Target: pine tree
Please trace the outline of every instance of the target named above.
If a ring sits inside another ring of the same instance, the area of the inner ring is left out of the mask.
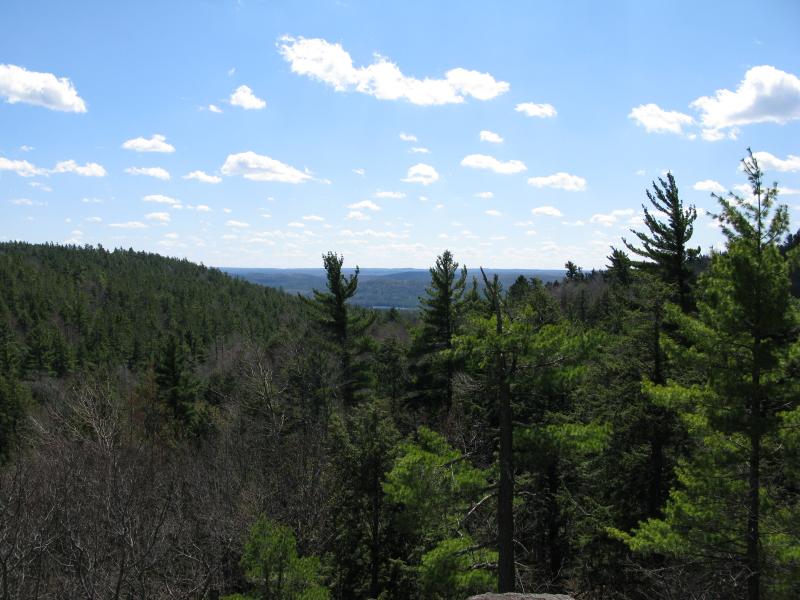
[[[709,568],[715,560],[718,570],[746,580],[748,600],[759,600],[768,588],[775,598],[782,583],[776,578],[776,564],[794,561],[800,545],[775,535],[799,516],[797,498],[787,492],[798,485],[780,475],[781,456],[784,452],[778,438],[785,416],[799,405],[790,365],[798,350],[797,337],[800,315],[790,293],[788,261],[780,254],[778,243],[789,227],[786,205],[775,206],[777,187],[764,187],[762,171],[752,153],[742,163],[752,188],[751,199],[730,194],[729,198],[718,197],[722,210],[718,217],[727,241],[726,251],[713,256],[710,269],[700,280],[697,319],[673,311],[680,333],[693,344],[688,350],[675,346],[672,351],[683,358],[688,369],[695,365],[699,384],[690,386],[673,382],[665,386],[649,386],[649,393],[663,404],[678,410],[698,443],[693,457],[678,468],[680,487],[672,490],[664,518],[644,521],[632,536],[623,536],[635,550],[704,558]],[[795,583],[786,598],[800,591]]]
[[[462,267],[459,275],[459,263],[455,261],[452,254],[448,249],[443,254],[438,256],[434,267],[430,268],[431,282],[426,291],[426,297],[420,299],[422,324],[416,344],[416,351],[420,359],[418,365],[418,383],[426,389],[423,393],[428,396],[427,400],[436,408],[450,409],[453,397],[453,379],[456,368],[452,355],[453,338],[457,333],[464,306],[464,293],[466,285],[467,273],[466,267]]]
[[[342,397],[346,405],[353,404],[364,385],[365,365],[359,359],[364,333],[374,320],[374,314],[359,314],[351,308],[348,302],[357,292],[359,270],[357,266],[353,275],[346,277],[342,274],[343,257],[331,251],[323,256],[323,264],[326,272],[327,284],[327,291],[313,290],[313,300],[309,302],[315,317],[337,349],[343,379],[342,390]]]
[[[643,204],[644,220],[650,234],[631,230],[643,246],[639,248],[623,239],[625,246],[632,252],[647,260],[636,263],[639,268],[655,270],[664,281],[675,286],[675,297],[684,312],[688,312],[692,305],[690,290],[691,271],[688,264],[700,254],[700,248],[689,248],[687,245],[693,234],[693,224],[697,215],[694,206],[685,208],[679,196],[678,188],[672,174],[667,172],[667,179],[659,178],[657,183],[653,181],[653,192],[646,191],[647,196],[656,211],[666,217],[666,222],[661,221]]]

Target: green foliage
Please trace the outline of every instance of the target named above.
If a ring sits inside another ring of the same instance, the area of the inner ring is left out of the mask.
[[[495,575],[487,568],[497,562],[497,552],[475,546],[474,541],[468,536],[462,537],[445,539],[423,555],[419,569],[420,577],[420,586],[424,597],[433,600],[462,600],[468,596],[496,589]]]
[[[241,562],[247,578],[255,587],[256,598],[263,600],[327,600],[330,596],[328,590],[319,583],[320,562],[316,557],[300,557],[297,553],[295,537],[291,529],[261,516],[251,528],[244,547]]]
[[[691,278],[689,263],[699,256],[700,248],[689,248],[688,244],[693,234],[693,223],[698,215],[693,205],[685,208],[679,196],[678,188],[672,173],[667,173],[667,179],[659,178],[657,182],[653,182],[653,192],[647,191],[647,196],[655,210],[666,218],[666,222],[661,221],[643,204],[644,222],[650,234],[631,230],[640,242],[641,248],[635,246],[622,239],[625,246],[633,253],[646,260],[636,264],[641,268],[654,270],[666,282],[675,286],[675,296],[684,311],[688,311],[691,306],[689,285]]]
[[[425,427],[420,427],[416,433],[415,439],[400,446],[398,458],[387,475],[383,488],[390,502],[402,506],[404,525],[421,533],[424,538],[429,540],[440,539],[457,531],[461,519],[472,502],[478,499],[481,492],[487,485],[487,473],[472,466],[463,454],[449,445],[443,436]]]

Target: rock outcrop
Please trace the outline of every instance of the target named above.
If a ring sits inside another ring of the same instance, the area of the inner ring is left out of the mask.
[[[573,598],[567,595],[561,594],[531,594],[509,593],[502,594],[492,593],[488,593],[470,597],[466,600],[573,600]]]

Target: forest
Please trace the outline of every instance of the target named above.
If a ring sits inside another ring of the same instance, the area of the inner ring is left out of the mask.
[[[672,173],[653,182],[644,199],[645,224],[610,249],[606,269],[586,272],[570,260],[563,280],[548,283],[522,276],[506,287],[495,275],[463,266],[448,250],[438,256],[416,311],[374,310],[357,305],[359,272],[345,273],[345,257],[330,251],[322,257],[327,284],[307,298],[256,285],[204,266],[132,250],[10,242],[0,243],[0,599],[157,598],[252,600],[460,600],[486,591],[567,593],[577,599],[790,599],[800,597],[800,284],[797,260],[800,235],[790,233],[789,212],[751,154],[741,162],[752,193],[716,196],[725,246],[705,256],[691,243],[696,210],[683,202]]]

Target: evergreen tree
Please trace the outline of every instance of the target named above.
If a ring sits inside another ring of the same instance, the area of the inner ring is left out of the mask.
[[[426,297],[420,298],[422,323],[416,342],[416,352],[419,358],[417,376],[419,385],[425,389],[420,391],[427,397],[426,401],[436,408],[450,409],[453,397],[453,378],[456,368],[451,351],[454,337],[458,330],[463,311],[467,272],[466,267],[462,267],[459,275],[459,266],[448,249],[443,254],[438,256],[434,267],[430,268],[431,282],[426,291]]]
[[[348,302],[357,292],[359,270],[357,266],[353,274],[347,277],[342,274],[343,257],[331,251],[323,256],[323,264],[326,272],[327,284],[327,291],[313,290],[313,300],[309,303],[319,323],[337,349],[343,381],[342,386],[342,397],[346,405],[352,405],[365,386],[366,366],[359,355],[363,352],[364,333],[375,319],[374,314],[360,314],[351,307]]]
[[[655,270],[664,281],[675,286],[675,297],[684,312],[688,312],[692,305],[690,290],[691,271],[688,264],[700,254],[700,248],[689,248],[688,244],[693,234],[693,223],[697,217],[694,205],[685,208],[679,196],[678,188],[672,174],[667,172],[667,179],[659,178],[657,183],[653,181],[653,192],[646,191],[648,198],[656,211],[666,217],[666,222],[661,221],[643,204],[644,220],[650,234],[631,230],[643,246],[639,248],[623,239],[624,244],[630,251],[646,260],[637,262],[637,267]]]
[[[776,534],[798,518],[798,497],[789,491],[798,486],[781,475],[781,457],[785,452],[778,438],[784,418],[799,405],[790,365],[796,358],[800,314],[790,294],[789,265],[777,246],[789,225],[786,205],[775,206],[777,187],[764,187],[762,171],[752,153],[742,163],[752,188],[752,198],[746,199],[731,193],[729,198],[717,197],[722,209],[718,217],[727,240],[726,252],[713,255],[710,270],[701,278],[697,319],[674,312],[680,331],[692,344],[688,351],[674,345],[673,352],[683,357],[686,368],[697,365],[696,385],[649,386],[649,393],[663,404],[679,410],[698,443],[693,456],[682,464],[677,474],[681,487],[672,491],[663,519],[652,519],[642,523],[632,536],[623,536],[635,550],[701,558],[732,581],[745,579],[748,600],[758,600],[763,597],[795,597],[800,590],[795,582],[787,589],[776,575],[779,565],[795,561],[800,545]]]

